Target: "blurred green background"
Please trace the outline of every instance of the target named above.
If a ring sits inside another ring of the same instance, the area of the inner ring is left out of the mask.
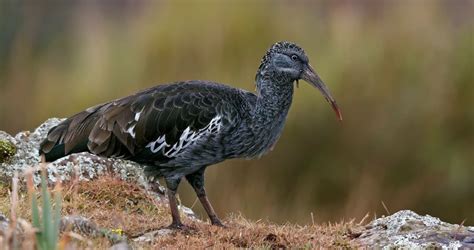
[[[341,124],[318,92],[302,82],[296,92],[285,130],[275,150],[258,160],[232,160],[209,168],[207,172],[207,188],[212,202],[220,215],[240,212],[252,219],[268,219],[278,222],[311,223],[311,212],[316,222],[333,221],[385,214],[382,200],[391,213],[401,209],[412,209],[420,213],[428,213],[454,223],[474,224],[474,1],[293,1],[41,1],[0,0],[0,129],[11,133],[33,129],[49,117],[67,117],[88,107],[161,83],[190,79],[214,80],[249,90],[254,90],[254,75],[264,53],[275,41],[286,40],[296,42],[305,49],[312,63],[331,90],[343,110],[344,120]],[[180,187],[182,201],[190,207],[196,198],[187,184]]]

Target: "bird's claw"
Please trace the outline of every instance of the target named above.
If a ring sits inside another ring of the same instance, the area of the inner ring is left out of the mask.
[[[222,223],[219,219],[213,219],[211,222],[212,225],[224,228],[227,228],[227,226]]]
[[[172,230],[177,230],[187,232],[197,231],[195,227],[186,225],[180,222],[173,222],[168,226],[164,228]]]

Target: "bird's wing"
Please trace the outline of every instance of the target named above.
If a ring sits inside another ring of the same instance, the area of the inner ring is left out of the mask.
[[[69,118],[51,130],[41,146],[41,151],[46,154],[46,159],[52,160],[74,152],[88,151],[101,156],[113,156],[131,158],[147,150],[159,158],[173,158],[186,146],[190,145],[190,141],[196,140],[204,130],[215,133],[219,126],[220,118],[217,111],[222,107],[222,97],[208,86],[202,86],[198,84],[174,84],[159,86],[128,97],[90,108]]]

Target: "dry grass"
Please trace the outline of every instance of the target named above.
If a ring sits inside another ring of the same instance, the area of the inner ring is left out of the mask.
[[[176,231],[164,236],[157,236],[153,242],[148,243],[130,242],[132,246],[142,248],[168,247],[179,248],[200,248],[209,247],[226,248],[235,247],[284,248],[289,247],[306,248],[351,247],[350,232],[355,226],[352,222],[320,225],[301,226],[290,224],[279,225],[268,222],[247,220],[242,216],[231,215],[224,220],[227,228],[214,227],[208,223],[190,219],[183,220],[191,228],[183,231]],[[169,224],[170,220],[166,204],[155,200],[136,185],[115,179],[111,177],[103,177],[97,180],[86,182],[75,182],[64,186],[62,192],[64,197],[62,215],[82,215],[92,220],[99,226],[104,228],[121,230],[129,238],[135,237],[147,232],[160,229]],[[75,240],[63,236],[62,243],[73,244],[78,247],[101,248],[110,246],[108,240],[102,238]],[[7,216],[11,216],[11,209],[9,185],[0,184],[0,211]],[[21,191],[16,212],[16,217],[30,220],[31,214],[27,195]]]
[[[64,197],[63,210],[65,214],[76,214],[85,216],[95,222],[102,227],[112,229],[120,229],[130,238],[148,231],[159,228],[169,223],[168,216],[168,211],[165,205],[157,202],[136,185],[109,177],[104,177],[97,180],[86,182],[80,182],[68,187]]]
[[[224,220],[228,228],[222,228],[199,222],[193,222],[189,224],[193,229],[181,232],[175,232],[170,236],[157,238],[152,247],[165,247],[192,248],[196,247],[203,248],[212,247],[223,248],[248,247],[271,248],[316,248],[339,247],[351,247],[350,238],[349,239],[351,225],[347,223],[342,223],[327,225],[300,226],[291,224],[279,225],[266,222],[256,222],[247,220],[241,216],[232,216]]]

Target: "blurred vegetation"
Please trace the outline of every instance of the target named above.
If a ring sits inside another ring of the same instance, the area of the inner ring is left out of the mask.
[[[384,211],[382,200],[391,212],[404,208],[441,217],[445,220],[457,223],[467,219],[466,224],[474,224],[474,17],[474,2],[470,1],[328,1],[227,1],[223,3],[216,1],[48,1],[43,2],[5,0],[0,3],[0,129],[11,133],[34,128],[49,117],[66,117],[93,105],[126,95],[156,84],[188,79],[203,79],[226,83],[250,90],[254,89],[253,79],[261,58],[268,47],[278,40],[294,41],[303,47],[342,108],[344,121],[340,124],[318,92],[303,83],[297,90],[284,133],[274,151],[259,160],[231,160],[210,168],[207,172],[207,190],[219,214],[239,211],[251,218],[268,218],[275,221],[307,222],[313,212],[316,221],[338,221],[342,218],[361,218],[367,213],[381,215]],[[182,199],[188,206],[196,200],[190,188],[184,184],[181,188]]]
[[[61,208],[62,198],[58,189],[54,196],[54,204],[52,201],[51,194],[48,190],[45,170],[43,170],[41,177],[41,208],[38,204],[37,195],[34,189],[32,178],[29,180],[28,191],[31,198],[31,212],[33,225],[36,230],[36,243],[38,248],[42,250],[50,249],[51,250],[57,249],[61,216]]]

